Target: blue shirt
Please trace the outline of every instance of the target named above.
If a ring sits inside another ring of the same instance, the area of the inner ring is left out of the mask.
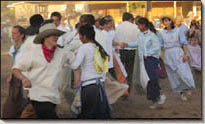
[[[143,56],[151,56],[156,58],[160,58],[159,57],[161,53],[160,43],[158,38],[157,35],[149,30],[148,30],[144,32],[140,32],[138,41],[134,42],[130,42],[128,43],[128,47],[134,48],[132,47],[138,47],[139,53],[138,51],[139,55],[139,59],[142,60],[143,58]]]
[[[188,44],[187,38],[186,38],[185,34],[184,30],[185,32],[185,28],[179,28],[175,27],[175,28],[170,31],[169,31],[165,29],[163,29],[160,33],[159,32],[157,36],[158,36],[160,43],[161,48],[167,47],[165,45],[164,47],[164,42],[167,42],[165,41],[164,40],[162,36],[164,34],[171,35],[176,34],[177,31],[178,30],[179,30],[179,34],[177,40],[178,38],[178,43],[181,45]],[[170,38],[169,40],[174,40]],[[176,37],[177,35],[174,36]]]

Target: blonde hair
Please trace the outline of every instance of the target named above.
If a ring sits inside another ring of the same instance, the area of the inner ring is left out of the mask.
[[[175,18],[175,22],[181,22],[182,24],[183,20],[183,16],[178,16]]]

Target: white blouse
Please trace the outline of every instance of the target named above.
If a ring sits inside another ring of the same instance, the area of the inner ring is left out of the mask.
[[[94,78],[103,77],[104,77],[105,74],[104,73],[99,75],[96,70],[94,64],[94,54],[95,50],[94,52],[95,44],[93,43],[85,43],[87,44],[83,44],[78,50],[75,60],[69,65],[70,67],[70,68],[74,69],[78,69],[80,66],[81,72],[81,81],[83,81]]]

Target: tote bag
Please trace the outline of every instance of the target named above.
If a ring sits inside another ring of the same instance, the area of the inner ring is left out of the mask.
[[[146,89],[149,79],[148,75],[145,69],[144,62],[144,60],[143,60],[141,61],[140,62],[140,83],[142,87],[142,88]]]

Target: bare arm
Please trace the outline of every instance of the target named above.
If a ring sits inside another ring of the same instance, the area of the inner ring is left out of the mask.
[[[183,62],[187,62],[188,60],[188,50],[187,45],[183,45],[184,54],[183,58]]]
[[[79,68],[75,70],[73,70],[74,76],[74,84],[73,88],[77,88],[80,87],[80,84],[81,72]]]

